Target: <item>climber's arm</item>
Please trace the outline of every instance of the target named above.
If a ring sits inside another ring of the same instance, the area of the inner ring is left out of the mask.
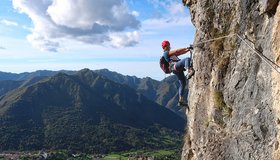
[[[190,50],[187,48],[180,48],[178,49],[169,51],[169,56],[170,56],[174,55],[179,56],[188,52]]]

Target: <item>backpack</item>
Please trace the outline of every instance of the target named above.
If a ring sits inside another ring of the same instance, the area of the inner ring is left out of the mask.
[[[160,64],[160,68],[162,69],[164,73],[169,74],[171,73],[170,66],[169,68],[169,63],[165,60],[164,56],[161,56],[159,64]]]

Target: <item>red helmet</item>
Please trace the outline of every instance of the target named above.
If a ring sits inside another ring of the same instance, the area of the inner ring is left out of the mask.
[[[170,42],[166,40],[162,41],[162,47],[163,49],[166,45],[170,45]]]

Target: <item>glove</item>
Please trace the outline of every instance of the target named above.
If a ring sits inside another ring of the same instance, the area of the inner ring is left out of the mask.
[[[188,47],[187,47],[189,50],[193,50],[193,46],[191,45]]]

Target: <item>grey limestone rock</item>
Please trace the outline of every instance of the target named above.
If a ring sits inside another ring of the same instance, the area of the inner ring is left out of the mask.
[[[182,160],[276,160],[280,159],[280,154],[279,143],[280,137],[279,133],[280,117],[280,74],[265,62],[263,58],[257,55],[248,45],[255,49],[272,61],[280,66],[280,4],[278,0],[182,0],[189,7],[193,23],[196,29],[194,54],[194,66],[196,73],[189,84],[191,104],[190,105],[191,111],[187,113],[188,119],[188,123],[182,155]],[[210,42],[200,43],[207,40],[228,35],[234,35],[229,37]],[[236,34],[240,35],[248,44],[244,43]]]

